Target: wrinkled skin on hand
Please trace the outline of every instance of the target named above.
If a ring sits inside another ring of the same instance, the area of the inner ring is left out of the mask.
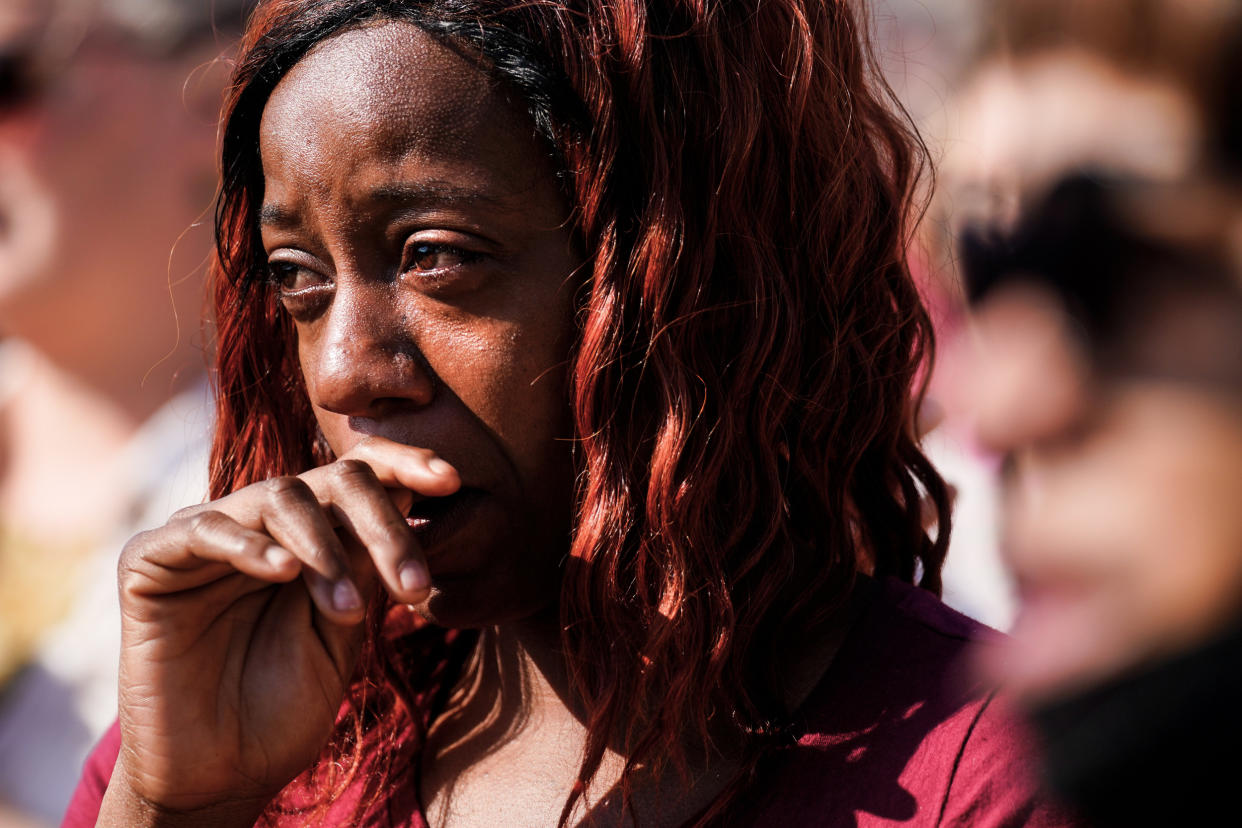
[[[363,632],[364,596],[373,594],[377,580],[397,600],[417,604],[429,591],[426,561],[403,516],[415,492],[425,496],[449,495],[459,483],[456,472],[429,452],[374,438],[358,445],[353,455],[298,477],[269,479],[217,501],[179,513],[165,526],[138,536],[126,546],[120,565],[123,626],[121,718],[124,750],[120,762],[135,793],[172,810],[195,810],[226,800],[265,802],[312,762],[327,740],[355,665]],[[414,572],[403,584],[402,571]]]

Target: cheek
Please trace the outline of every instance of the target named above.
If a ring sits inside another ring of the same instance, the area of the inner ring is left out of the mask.
[[[507,448],[510,458],[524,476],[536,471],[569,435],[571,419],[565,384],[569,341],[562,326],[542,317],[534,320],[491,321],[451,327],[423,350],[440,379]]]
[[[319,364],[319,354],[312,342],[295,333],[297,358],[304,390],[312,402],[311,409],[321,433],[335,455],[339,457],[351,448],[359,436],[351,427],[349,417],[323,408],[313,403],[316,398],[314,367]]]

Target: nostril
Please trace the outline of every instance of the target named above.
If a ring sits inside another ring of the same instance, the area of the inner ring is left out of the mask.
[[[426,400],[407,397],[398,397],[394,396],[377,398],[371,405],[377,416],[389,416],[420,408],[426,404]]]
[[[386,420],[406,414],[413,413],[426,407],[427,401],[403,397],[383,397],[372,400],[365,410],[349,416],[350,429],[355,432],[367,435],[378,435],[382,433],[381,424]]]

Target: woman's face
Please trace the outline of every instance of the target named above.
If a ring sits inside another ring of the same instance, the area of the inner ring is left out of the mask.
[[[322,432],[338,456],[369,434],[433,450],[459,470],[464,488],[452,497],[415,504],[414,513],[431,519],[421,533],[433,582],[432,596],[420,610],[440,624],[465,626],[519,619],[549,604],[559,585],[558,564],[567,552],[572,499],[571,428],[564,384],[571,337],[574,257],[564,204],[528,118],[499,92],[471,58],[461,56],[408,23],[386,22],[345,31],[319,44],[280,81],[263,112],[260,141],[265,186],[260,228],[276,289],[295,326],[304,382]]]

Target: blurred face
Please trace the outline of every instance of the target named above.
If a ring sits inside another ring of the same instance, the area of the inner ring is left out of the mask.
[[[265,183],[261,223],[274,288],[294,323],[305,384],[320,427],[334,451],[341,455],[368,434],[431,449],[458,468],[464,487],[453,497],[416,501],[411,515],[427,555],[434,589],[422,612],[440,624],[465,626],[519,619],[549,605],[559,584],[558,565],[568,548],[572,490],[569,413],[564,386],[572,319],[570,280],[577,264],[565,224],[566,210],[528,118],[504,98],[472,59],[460,56],[407,23],[386,22],[343,32],[320,44],[278,84],[263,114],[260,143]]]
[[[956,354],[962,361],[958,406],[973,413],[981,439],[1012,458],[1003,496],[1004,551],[1021,591],[1021,610],[1006,645],[984,651],[985,667],[1012,692],[1035,704],[1068,694],[1205,641],[1236,617],[1242,602],[1242,513],[1236,502],[1242,486],[1242,410],[1230,395],[1152,375],[1102,381],[1093,377],[1074,337],[1072,322],[1054,298],[1029,288],[1009,287],[989,298],[977,315],[978,351]],[[1211,329],[1205,317],[1177,320],[1176,306],[1166,302],[1143,327],[1144,338],[1163,343],[1164,357],[1186,358],[1187,320],[1200,336]]]

